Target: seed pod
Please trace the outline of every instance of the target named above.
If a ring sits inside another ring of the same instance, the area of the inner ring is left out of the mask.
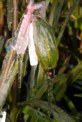
[[[48,70],[56,67],[58,59],[58,50],[56,40],[54,36],[53,30],[52,29],[47,22],[39,17],[36,17],[33,21],[33,25],[34,41],[36,53],[38,57],[38,59],[42,66],[45,71],[49,71]]]

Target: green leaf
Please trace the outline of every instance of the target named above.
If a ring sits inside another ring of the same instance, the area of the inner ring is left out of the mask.
[[[23,112],[25,114],[27,114],[35,119],[35,117],[38,121],[39,122],[53,122],[53,120],[51,119],[43,113],[29,106],[25,106],[27,107],[24,107]]]
[[[54,88],[54,92],[56,101],[60,101],[63,97],[67,89],[67,87],[66,83],[59,83],[61,84],[55,87],[57,88]]]
[[[69,97],[65,95],[64,98],[69,108],[73,113],[77,113],[77,111],[74,104],[69,98]]]
[[[24,114],[24,118],[23,116],[24,122],[28,122],[26,121],[29,119],[29,115],[28,114]]]
[[[78,94],[74,94],[75,97],[79,97],[82,98],[82,93]]]
[[[50,118],[43,113],[33,108],[34,107],[38,109],[38,107],[40,111],[40,108],[42,112],[43,111],[47,113],[48,114],[49,103],[45,101],[37,100],[33,100],[29,101],[29,100],[25,102],[21,104],[21,103],[18,105],[24,107],[23,112],[23,113],[28,114],[31,116],[35,116],[33,117],[37,116],[35,117],[37,118],[41,117],[41,120],[45,120],[46,118],[47,122],[49,122],[47,121],[53,122],[52,119],[48,119]],[[62,109],[56,105],[51,104],[51,112],[53,116],[54,120],[56,120],[56,122],[58,121],[59,122],[75,122],[75,120],[68,114]],[[32,106],[32,108],[28,106],[28,105]]]
[[[0,108],[1,110],[4,104],[8,94],[14,81],[16,74],[17,76],[18,70],[18,61],[17,59],[15,63],[14,62],[15,60],[14,60],[11,65],[8,75],[8,76],[6,80],[7,81],[4,81],[2,85],[0,87],[0,96],[1,94],[0,101]],[[3,71],[2,76],[3,76],[4,70],[6,69],[3,69]],[[2,78],[4,77],[2,77],[0,77]],[[4,65],[4,64],[3,63],[3,65]],[[0,80],[1,80],[1,79],[0,78]]]
[[[13,122],[17,122],[17,120],[18,116],[21,111],[21,108],[13,107],[10,114],[10,121]]]

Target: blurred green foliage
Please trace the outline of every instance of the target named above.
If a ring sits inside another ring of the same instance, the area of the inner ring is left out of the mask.
[[[56,67],[53,68],[53,72],[55,71],[55,73],[53,73],[53,77],[52,76],[51,81],[48,80],[48,77],[42,68],[41,63],[36,67],[31,67],[29,63],[28,49],[26,52],[24,56],[25,57],[19,56],[15,56],[13,61],[11,67],[10,71],[8,75],[7,81],[10,82],[10,89],[13,82],[14,81],[15,83],[8,95],[7,99],[3,108],[8,112],[9,118],[11,122],[65,122],[78,122],[82,121],[82,110],[81,106],[82,100],[82,0],[50,0],[46,0],[46,16],[45,18],[50,25],[53,30],[54,36],[56,40],[57,45],[59,52],[59,59]],[[10,31],[8,28],[8,25],[6,21],[4,21],[2,32],[0,35],[4,37],[5,40],[3,48],[0,55],[0,59],[1,63],[3,61],[0,78],[2,76],[5,70],[5,66],[9,56],[9,52],[8,51],[11,44],[11,42],[10,38],[12,38],[12,31],[13,27]],[[25,11],[26,7],[26,0],[19,0],[18,3],[18,21],[24,11]],[[49,103],[49,98],[48,94],[50,94],[50,91],[48,91],[49,87],[49,83],[50,81],[52,83],[50,87],[53,87],[51,92],[53,91],[54,98],[52,102],[53,103]],[[4,17],[7,21],[7,1],[5,0],[0,0],[2,3],[4,7],[3,8]],[[33,2],[41,2],[41,0],[36,0]],[[20,89],[19,85],[20,87],[20,80],[22,80],[21,87]],[[2,60],[1,56],[6,58]],[[30,85],[34,87],[30,88]],[[6,47],[7,53],[5,50]]]

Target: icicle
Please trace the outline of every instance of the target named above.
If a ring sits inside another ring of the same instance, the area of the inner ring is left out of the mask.
[[[29,32],[29,41],[28,48],[29,52],[30,64],[32,66],[34,66],[38,64],[38,59],[35,49],[34,41],[33,36],[33,26],[31,22]]]

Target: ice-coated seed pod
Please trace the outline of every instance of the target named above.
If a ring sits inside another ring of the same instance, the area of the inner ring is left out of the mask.
[[[53,31],[51,27],[46,21],[39,17],[36,17],[33,21],[33,31],[34,41],[36,53],[38,57],[38,59],[44,70],[46,71],[48,70],[56,67],[59,55],[58,54],[58,50],[56,41]]]

